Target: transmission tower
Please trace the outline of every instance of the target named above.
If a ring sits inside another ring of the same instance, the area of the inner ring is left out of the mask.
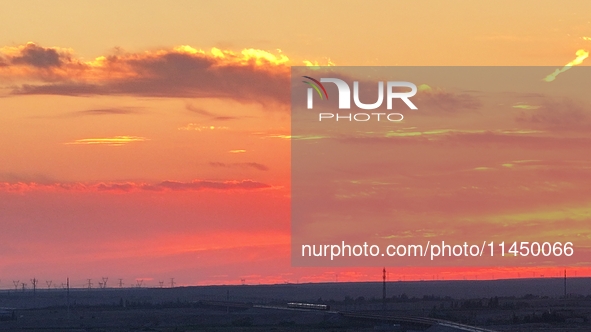
[[[136,280],[136,284],[138,288],[141,288],[144,280],[142,279],[138,279],[140,280]]]
[[[164,281],[159,281],[159,284],[160,288],[163,288]]]
[[[46,280],[46,285],[47,283],[48,291],[50,289],[52,284],[52,280]]]
[[[103,288],[104,290],[107,286],[108,277],[102,277],[103,283]]]
[[[22,287],[22,291],[24,292],[27,285],[26,283],[21,283]]]
[[[92,284],[92,279],[87,279],[87,286],[89,290],[92,288],[93,282]]]
[[[13,283],[15,287],[15,291],[19,290],[18,289],[18,286],[20,282],[20,280],[13,280]]]
[[[171,284],[170,282],[171,288],[174,288],[175,283],[174,280],[176,278],[171,278],[170,281],[171,279]]]

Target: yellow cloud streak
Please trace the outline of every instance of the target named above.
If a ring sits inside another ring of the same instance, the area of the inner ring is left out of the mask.
[[[454,134],[480,134],[489,132],[489,133],[509,135],[522,135],[542,133],[542,131],[530,130],[496,130],[492,131],[486,130],[463,130],[441,129],[436,130],[424,131],[415,131],[411,132],[399,130],[395,131],[390,131],[385,134],[385,137],[402,137],[425,136],[447,135]]]
[[[117,146],[121,146],[133,142],[142,142],[148,140],[148,139],[144,137],[130,136],[114,136],[116,137],[104,138],[92,138],[82,139],[76,140],[72,142],[64,143],[67,145],[100,145]]]
[[[526,104],[520,103],[519,104],[513,105],[512,108],[522,109],[531,110],[539,109],[541,107],[539,106]]]
[[[544,81],[549,82],[550,82],[554,81],[559,74],[564,72],[568,70],[572,67],[576,65],[580,65],[589,55],[589,52],[586,51],[582,49],[581,49],[576,52],[577,57],[572,61],[570,62],[561,69],[557,69],[551,74],[544,78]]]
[[[319,62],[315,60],[313,61],[307,60],[303,60],[303,63],[308,67],[313,67],[310,69],[318,69],[323,66],[336,66],[336,64],[329,59],[331,58],[328,58],[326,64],[324,65],[319,64]]]
[[[177,130],[192,131],[196,131],[215,130],[227,130],[230,128],[223,126],[201,126],[197,124],[193,123],[190,123],[186,126],[177,128]]]

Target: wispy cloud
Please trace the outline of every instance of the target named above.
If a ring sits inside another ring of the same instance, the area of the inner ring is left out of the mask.
[[[422,111],[416,114],[439,115],[446,116],[450,114],[455,114],[467,112],[473,112],[479,110],[482,106],[482,102],[476,97],[466,92],[455,92],[440,88],[433,88],[425,84],[419,85],[419,90],[413,101],[416,101],[416,104]]]
[[[128,144],[134,142],[142,142],[150,140],[144,137],[132,136],[114,136],[116,137],[100,138],[92,138],[80,139],[70,142],[63,144],[72,145],[101,145],[116,146],[120,146]]]
[[[577,132],[588,132],[591,128],[591,107],[586,103],[570,99],[554,99],[546,98],[540,101],[540,105],[535,108],[530,108],[525,111],[520,112],[516,118],[516,120],[519,124],[546,130]]]
[[[518,135],[535,134],[542,133],[541,131],[531,130],[498,130],[494,131],[480,130],[468,130],[446,129],[434,129],[436,130],[422,131],[408,131],[402,130],[390,131],[385,134],[385,137],[405,137],[428,136],[445,136],[461,134],[481,134],[492,133],[502,135]]]
[[[541,107],[537,105],[531,105],[524,103],[517,103],[513,105],[512,104],[512,108],[530,110],[538,109]]]
[[[322,135],[292,135],[275,133],[257,132],[255,133],[253,133],[253,134],[265,139],[268,138],[275,138],[289,140],[316,140],[328,138],[328,136]]]
[[[38,191],[61,192],[117,192],[121,193],[146,191],[155,192],[178,191],[224,190],[247,190],[268,189],[273,187],[267,184],[251,180],[211,181],[213,180],[195,180],[190,182],[170,181],[164,181],[156,184],[132,182],[118,182],[84,183],[80,182],[72,183],[47,183],[25,182],[0,182],[0,191],[21,193]]]
[[[557,136],[556,133],[530,129],[496,130],[460,130],[440,129],[442,130],[418,131],[409,132],[397,131],[392,131],[380,136],[372,135],[356,135],[335,137],[334,139],[343,143],[350,144],[383,144],[400,146],[407,145],[449,146],[454,145],[459,145],[467,147],[472,146],[502,145],[530,149],[579,149],[587,147],[591,144],[591,140],[587,137],[567,136]]]
[[[194,190],[212,189],[223,190],[228,190],[239,189],[244,190],[261,189],[270,188],[271,186],[266,184],[250,180],[234,181],[226,181],[222,182],[218,181],[211,181],[197,180],[199,181],[187,182],[165,181],[154,187],[155,190]],[[151,187],[145,187],[146,190]]]
[[[262,164],[254,162],[236,163],[230,163],[214,162],[210,162],[209,165],[213,167],[224,168],[243,168],[241,169],[250,168],[255,169],[261,171],[268,171],[269,169],[268,167]]]
[[[135,108],[131,108],[127,107],[128,108],[110,108],[92,109],[76,111],[70,113],[71,115],[76,116],[84,116],[89,115],[87,116],[110,115],[120,115],[135,114],[139,112]]]
[[[292,136],[291,135],[279,134],[272,134],[263,136],[265,138],[273,138],[288,139],[288,140],[292,138]]]
[[[177,128],[178,130],[191,131],[205,131],[210,130],[208,131],[219,130],[228,130],[229,128],[225,126],[212,126],[214,125],[208,126],[204,126],[199,124],[193,123],[189,123],[188,125],[181,127]]]
[[[191,112],[207,117],[212,120],[224,121],[231,120],[239,119],[242,117],[220,115],[194,106],[189,104],[188,104],[184,107]]]

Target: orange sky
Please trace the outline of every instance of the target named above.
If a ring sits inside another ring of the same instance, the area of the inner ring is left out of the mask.
[[[331,280],[379,280],[380,269],[291,268],[289,219],[290,159],[289,66],[311,63],[323,65],[544,65],[559,69],[577,57],[577,50],[591,50],[591,24],[587,14],[591,9],[589,2],[496,1],[491,3],[454,1],[438,4],[376,2],[371,4],[348,1],[335,3],[297,2],[275,4],[265,1],[177,2],[170,4],[155,1],[38,3],[13,1],[0,14],[0,243],[0,288],[11,287],[10,279],[62,280],[68,275],[81,285],[88,278],[123,278],[131,284],[135,278],[144,278],[148,285],[174,277],[179,284],[239,283],[296,282]],[[574,216],[583,224],[589,221],[589,193],[583,189],[589,170],[584,155],[586,144],[562,154],[536,154],[537,163],[513,163],[532,184],[552,173],[562,186],[561,205],[550,206],[533,217],[557,221]],[[552,275],[557,270],[497,269],[405,269],[399,273],[407,279],[453,278],[528,277],[534,273]],[[541,130],[586,138],[591,115],[584,107],[576,119],[561,128],[536,127],[526,122],[499,125],[498,130],[519,129]],[[502,159],[489,157],[489,164],[470,165],[469,159],[451,165],[444,157],[431,172],[451,172],[460,167],[503,167],[495,163]],[[434,123],[415,130],[473,130],[472,123]],[[513,151],[505,162],[533,159],[525,149]],[[518,187],[511,180],[502,183],[510,193]],[[467,173],[461,181],[479,181]],[[553,139],[541,144],[560,144]],[[579,275],[591,273],[580,267]]]

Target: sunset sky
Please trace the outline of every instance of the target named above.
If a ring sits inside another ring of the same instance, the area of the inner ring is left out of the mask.
[[[47,279],[61,284],[69,276],[79,288],[89,279],[121,278],[128,287],[140,278],[150,287],[174,277],[178,285],[264,283],[379,280],[381,268],[295,268],[290,261],[290,67],[310,65],[363,66],[550,66],[549,74],[579,57],[577,65],[586,66],[583,54],[591,50],[591,4],[587,1],[393,2],[243,1],[125,1],[58,1],[9,1],[0,12],[0,261],[0,289],[12,288],[12,280]],[[453,204],[430,215],[451,229],[465,227],[456,217],[531,221],[556,227],[567,220],[577,222],[587,242],[591,210],[590,174],[591,110],[587,105],[540,104],[542,109],[517,108],[486,123],[424,116],[419,124],[404,123],[397,133],[401,137],[435,134],[441,139],[428,147],[432,153],[400,167],[421,173],[425,180],[415,193],[430,198],[434,187],[428,177],[471,170],[446,179],[445,188],[473,186],[503,191],[502,200],[458,213]],[[475,279],[559,274],[562,268],[415,268],[391,269],[391,279]],[[577,267],[577,275],[591,275],[591,269]],[[566,118],[557,122],[553,106]],[[491,177],[475,176],[475,172],[489,172]],[[479,136],[477,130],[494,134]]]

